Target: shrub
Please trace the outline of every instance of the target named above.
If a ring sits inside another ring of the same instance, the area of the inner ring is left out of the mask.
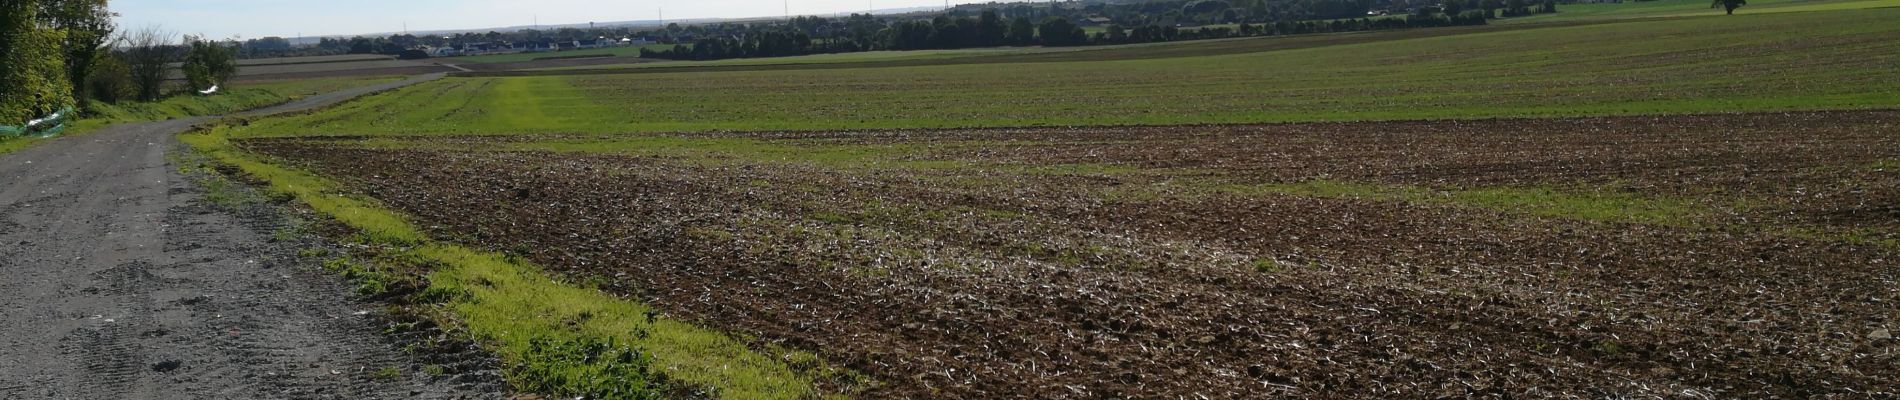
[[[236,47],[219,42],[204,40],[193,40],[182,68],[188,81],[193,89],[202,90],[223,84],[236,74],[238,68],[236,62]]]
[[[94,66],[85,83],[85,89],[91,100],[107,103],[116,103],[122,100],[134,98],[137,94],[136,86],[132,79],[130,68],[125,61],[114,55],[102,52],[98,54]]]
[[[45,116],[63,108],[71,106],[73,101],[72,86],[68,81],[61,51],[64,35],[58,31],[34,29],[29,26],[3,36],[10,42],[0,43],[5,49],[6,68],[0,70],[0,125],[19,125],[28,120]]]

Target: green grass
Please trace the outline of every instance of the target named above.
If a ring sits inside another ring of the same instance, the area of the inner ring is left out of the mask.
[[[1718,8],[1710,8],[1710,2],[1697,0],[1658,0],[1654,1],[1630,1],[1614,4],[1576,4],[1559,6],[1559,13],[1538,15],[1526,17],[1501,19],[1494,22],[1504,24],[1537,23],[1615,19],[1650,18],[1723,15],[1724,11]],[[1757,0],[1737,10],[1738,15],[1840,10],[1900,7],[1900,0]]]
[[[614,57],[637,57],[643,47],[658,50],[672,49],[673,45],[659,45],[618,47],[552,52],[524,53],[503,54],[442,58],[436,61],[457,64],[465,63],[474,64],[512,62],[531,61],[538,58],[557,57],[578,57],[591,56]]]
[[[227,92],[214,96],[178,95],[155,102],[122,102],[118,104],[95,103],[85,116],[71,124],[62,135],[80,135],[114,124],[175,119],[198,116],[216,115],[275,105],[313,95],[354,87],[396,81],[399,77],[349,77],[294,80],[236,84]],[[6,139],[0,138],[0,155],[24,148],[47,138],[22,138]]]
[[[22,138],[0,139],[0,155],[7,154],[24,148],[44,139],[28,137]]]
[[[1900,23],[1900,8],[1843,12],[1785,13],[1501,30],[1408,31],[1427,36],[1215,56],[1101,61],[868,68],[450,79],[368,98],[324,113],[267,121],[239,132],[243,135],[602,133],[738,130],[800,130],[1065,125],[1172,124],[1656,114],[1894,107],[1900,99]],[[1217,46],[1247,47],[1290,37],[1179,44],[1221,55]],[[1073,52],[1054,56],[1093,57],[1096,52]],[[1319,39],[1383,37],[1336,35]],[[1143,50],[1166,54],[1170,46]]]
[[[311,174],[267,163],[232,147],[228,139],[229,126],[182,136],[181,140],[219,162],[236,167],[251,177],[266,182],[270,191],[289,196],[360,232],[359,240],[392,249],[382,257],[433,266],[424,294],[446,304],[456,320],[508,362],[511,381],[518,387],[547,394],[615,398],[650,398],[662,396],[670,385],[712,389],[720,399],[801,399],[819,397],[812,380],[858,379],[818,363],[813,355],[782,349],[753,350],[749,340],[656,315],[645,303],[551,280],[539,267],[511,257],[431,240],[404,217],[368,199],[340,192],[334,182]],[[334,268],[356,275],[364,291],[380,288],[374,269],[342,262]]]
[[[1708,211],[1686,200],[1645,197],[1620,192],[1566,190],[1538,187],[1497,187],[1450,189],[1438,189],[1400,185],[1367,184],[1326,180],[1312,180],[1297,183],[1219,186],[1219,191],[1242,194],[1275,194],[1312,197],[1345,198],[1452,205],[1550,217],[1591,221],[1686,225],[1694,223]]]
[[[955,58],[1067,51],[1079,51],[1081,48],[1053,48],[1025,47],[1023,48],[1004,48],[862,52],[764,58],[752,58],[704,61],[677,61],[548,68],[534,69],[540,71],[562,71],[604,69],[649,68],[672,68],[722,66],[787,65],[814,64],[847,63],[886,61],[938,60]]]
[[[187,94],[172,96],[156,102],[123,102],[116,104],[95,103],[85,116],[75,126],[76,130],[85,131],[108,125],[121,123],[164,120],[197,116],[218,115],[274,105],[313,95],[337,91],[354,87],[371,85],[396,81],[402,77],[338,77],[232,84],[222,93],[210,96]]]

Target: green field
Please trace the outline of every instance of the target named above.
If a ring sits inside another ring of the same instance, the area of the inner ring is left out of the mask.
[[[1542,14],[1528,17],[1501,19],[1494,22],[1505,24],[1538,23],[1565,21],[1603,20],[1643,18],[1702,16],[1713,16],[1725,14],[1720,8],[1710,8],[1711,2],[1695,0],[1658,0],[1654,1],[1630,1],[1612,4],[1583,4],[1561,5],[1557,14]],[[1880,8],[1900,7],[1900,0],[1756,0],[1737,10],[1737,15]]]
[[[537,71],[559,71],[628,68],[671,68],[717,66],[739,66],[805,64],[848,63],[882,61],[935,60],[968,57],[975,57],[1038,52],[1063,51],[1059,49],[1024,48],[1010,48],[1006,49],[968,49],[946,50],[890,51],[845,53],[766,58],[748,58],[706,61],[675,61],[546,68]]]
[[[558,57],[586,57],[590,56],[613,57],[637,57],[642,48],[648,48],[656,50],[671,49],[672,45],[657,45],[603,48],[555,52],[522,53],[443,58],[443,61],[453,63],[469,63],[474,64],[530,61],[541,58]]]
[[[882,68],[829,68],[769,71],[696,72],[450,79],[373,97],[322,113],[267,121],[241,132],[246,135],[598,133],[730,130],[792,130],[1011,126],[1227,123],[1647,114],[1891,107],[1900,103],[1900,23],[1900,8],[1859,11],[1741,15],[1731,17],[1633,21],[1602,24],[1460,31],[1417,30],[1366,36],[1335,35],[1200,42],[1129,50],[1137,54],[1170,54],[1167,58],[1096,61],[1106,50],[1032,55],[1045,58],[1034,63],[994,63]],[[1284,50],[1228,54],[1231,48],[1272,47],[1261,44],[1361,38],[1323,46],[1290,46]]]

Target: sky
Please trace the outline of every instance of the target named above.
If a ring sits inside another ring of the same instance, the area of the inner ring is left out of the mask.
[[[773,17],[785,15],[784,0],[223,0],[111,0],[110,7],[120,15],[119,26],[128,29],[157,25],[171,31],[217,38],[255,38],[269,36],[332,36],[403,31],[405,22],[409,31],[452,30],[534,25],[537,18],[542,25],[657,19],[660,8],[665,10],[665,19]],[[848,13],[876,9],[943,6],[944,0],[789,0],[792,15]],[[951,1],[952,5],[977,1]]]

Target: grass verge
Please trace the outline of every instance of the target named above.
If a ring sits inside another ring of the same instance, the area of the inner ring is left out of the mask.
[[[396,81],[402,77],[347,77],[337,78],[305,79],[242,84],[224,93],[214,96],[180,95],[153,102],[92,103],[81,118],[71,123],[62,135],[71,136],[83,135],[114,124],[166,120],[189,117],[224,114],[276,105],[313,95],[337,91],[353,87],[371,85]],[[48,138],[26,137],[9,139],[0,138],[0,155],[23,149]]]
[[[346,194],[333,182],[312,174],[267,163],[232,146],[226,137],[228,126],[182,136],[181,140],[213,159],[265,183],[269,191],[295,199],[357,232],[355,240],[380,249],[376,266],[349,269],[357,278],[381,282],[391,278],[373,276],[412,267],[426,272],[414,297],[439,306],[438,318],[461,325],[505,360],[509,382],[521,390],[561,396],[600,398],[656,398],[688,395],[735,399],[798,399],[840,396],[820,391],[818,382],[840,382],[849,387],[861,381],[853,374],[826,366],[813,354],[774,348],[754,349],[751,340],[668,318],[643,303],[550,279],[536,266],[513,257],[431,240],[402,216],[370,200]]]

